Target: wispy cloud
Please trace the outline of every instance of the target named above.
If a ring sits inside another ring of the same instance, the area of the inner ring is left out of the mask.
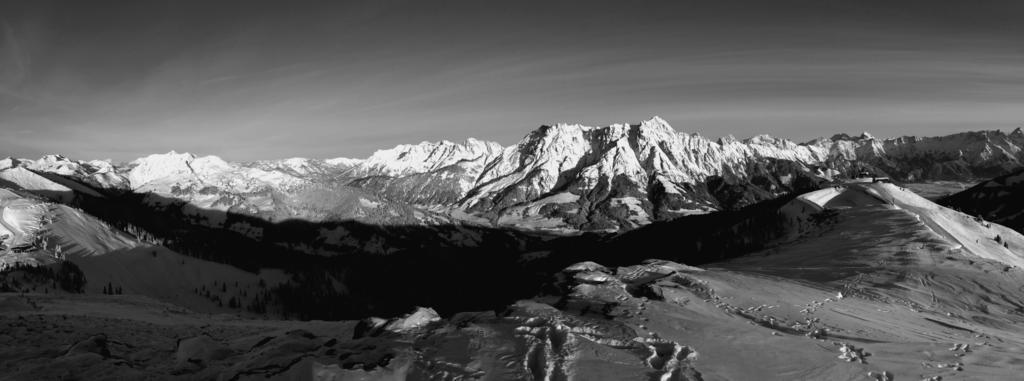
[[[1017,21],[1024,12],[1018,4],[995,1],[968,7],[955,2],[831,2],[786,0],[624,4],[620,2],[483,4],[472,2],[438,4],[341,2],[306,8],[259,2],[247,5],[191,2],[110,4],[72,4],[54,8],[0,9],[3,34],[0,47],[0,148],[15,155],[34,156],[57,151],[76,157],[113,157],[120,160],[171,149],[221,155],[238,160],[301,156],[364,156],[379,148],[412,141],[475,137],[513,143],[541,122],[576,121],[594,124],[635,121],[658,113],[681,129],[713,136],[770,133],[799,140],[844,131],[873,130],[877,135],[936,134],[971,128],[1010,128],[1023,120],[1024,68],[1024,27]]]

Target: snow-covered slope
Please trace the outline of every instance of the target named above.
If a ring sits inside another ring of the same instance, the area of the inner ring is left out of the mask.
[[[132,162],[126,169],[132,192],[146,195],[147,203],[154,206],[180,208],[185,214],[196,217],[196,221],[216,227],[234,228],[229,217],[233,214],[259,218],[270,223],[290,219],[301,219],[315,222],[329,220],[355,220],[378,224],[400,223],[415,224],[421,222],[406,204],[385,201],[359,189],[340,184],[333,179],[340,167],[321,161],[299,159],[243,164],[227,162],[215,156],[197,157],[191,154],[171,152],[166,154],[149,156]],[[237,228],[244,231],[249,229],[243,226]]]
[[[656,117],[635,125],[617,124],[605,127],[592,127],[575,124],[557,124],[538,128],[516,144],[495,152],[494,148],[472,150],[482,144],[425,143],[381,151],[348,173],[359,177],[352,185],[379,192],[389,199],[466,210],[500,224],[551,229],[618,229],[639,226],[643,223],[703,211],[734,208],[836,178],[848,178],[867,171],[904,180],[950,179],[963,180],[1021,166],[1024,138],[1020,132],[980,131],[935,138],[902,137],[882,140],[865,133],[854,137],[842,134],[801,144],[765,135],[740,140],[730,137],[715,140],[674,130],[665,120]],[[568,197],[551,197],[560,194],[570,194],[575,202],[561,202]],[[471,152],[470,159],[451,152]]]
[[[0,188],[0,238],[0,243],[6,251],[11,248],[20,247],[32,244],[41,228],[45,223],[48,208],[46,204],[37,200],[24,197],[10,190]],[[7,261],[2,265],[9,265]]]
[[[400,317],[343,322],[254,320],[235,315],[206,315],[133,296],[75,296],[34,293],[0,295],[0,318],[12,328],[0,336],[8,350],[0,350],[0,370],[14,378],[47,377],[69,373],[94,378],[138,378],[174,375],[190,379],[245,378],[391,380],[395,379],[772,380],[937,380],[941,379],[1012,380],[1018,375],[1024,328],[1019,290],[1024,278],[1019,247],[1024,243],[1020,235],[937,205],[890,183],[859,182],[803,194],[781,208],[787,226],[800,232],[749,255],[700,267],[657,259],[616,267],[586,261],[549,272],[541,294],[485,309],[440,316],[426,305]],[[186,290],[217,278],[226,295],[252,294],[261,278],[147,246],[80,258],[79,264],[90,277],[90,293],[107,283],[185,305],[208,300]],[[467,282],[475,292],[430,295],[437,303],[496,292],[510,285]],[[452,261],[438,266],[467,266],[483,279],[513,271],[487,262]],[[684,262],[692,252],[667,246],[659,254]],[[428,263],[417,261],[413,268],[377,268],[383,274],[421,271]],[[619,252],[609,260],[643,258],[650,252]],[[409,279],[373,276],[382,288]],[[507,265],[542,261],[531,252]],[[91,338],[64,334],[67,330],[98,335]],[[432,271],[416,279],[436,280]],[[681,244],[673,233],[663,241]]]
[[[101,160],[81,161],[74,161],[60,155],[47,155],[37,160],[31,161],[25,161],[25,167],[31,170],[59,175],[82,181],[86,184],[102,189],[124,189],[127,185],[126,179],[118,173],[114,165],[108,161]]]
[[[197,157],[189,153],[177,153],[172,151],[166,154],[158,154],[139,159],[129,164],[130,170],[126,173],[132,190],[139,192],[154,192],[166,194],[174,187],[183,188],[199,186],[212,186],[225,188],[238,193],[245,193],[258,191],[270,185],[284,189],[296,186],[302,183],[302,179],[279,172],[247,167],[227,162],[215,156]]]
[[[211,287],[217,282],[232,282],[238,287],[255,288],[262,276],[243,271],[231,266],[185,256],[163,247],[144,242],[77,209],[45,201],[7,189],[0,188],[0,271],[16,265],[41,266],[53,265],[68,260],[81,268],[86,280],[84,292],[91,293],[113,292],[115,285],[122,293],[144,295],[202,311],[220,310],[213,301],[196,293],[194,289],[201,286]],[[265,283],[275,284],[280,277],[266,277]],[[35,285],[40,292],[50,284]]]
[[[50,206],[48,217],[51,223],[41,232],[51,245],[59,245],[61,249],[61,256],[67,258],[81,258],[99,256],[115,251],[131,249],[142,246],[147,246],[134,237],[76,209],[63,205],[55,204]]]
[[[1024,170],[1018,170],[980,183],[973,187],[939,200],[940,204],[962,211],[973,216],[996,222],[1024,233]]]
[[[82,270],[88,281],[85,287],[85,293],[101,294],[105,287],[116,287],[124,294],[145,296],[197,311],[210,312],[237,312],[225,306],[233,295],[247,306],[260,288],[261,279],[265,285],[275,285],[287,277],[279,271],[268,271],[258,274],[245,271],[229,265],[204,260],[183,255],[161,246],[141,245],[136,247],[114,250],[98,255],[70,259]],[[216,300],[195,291],[201,288],[211,289],[218,296]],[[219,284],[231,285],[231,293],[212,289]],[[248,291],[244,299],[240,293],[243,289]]]
[[[456,143],[449,141],[433,142],[423,142],[419,144],[405,144],[389,149],[379,150],[367,159],[356,162],[347,162],[352,166],[349,172],[357,176],[374,175],[399,176],[434,171],[449,166],[464,162],[472,162],[482,166],[490,161],[503,148],[497,143],[468,138],[464,143]]]
[[[486,142],[470,138],[461,144],[448,141],[435,143],[425,142],[415,145],[401,145],[391,149],[377,151],[372,156],[353,165],[344,174],[354,178],[350,185],[380,193],[389,199],[417,205],[448,206],[455,204],[476,185],[481,174],[485,168],[503,149],[498,143]]]
[[[987,259],[1024,269],[1024,236],[1012,229],[996,224],[987,222],[960,212],[941,206],[899,186],[889,183],[853,183],[847,185],[832,187],[809,193],[801,196],[782,209],[795,220],[809,221],[811,215],[827,209],[858,211],[862,210],[877,209],[879,214],[894,213],[906,214],[920,223],[915,229],[929,231],[948,244],[949,250],[966,255]],[[905,234],[913,234],[903,229]],[[811,208],[800,207],[805,205]]]
[[[0,170],[0,184],[6,186],[31,192],[44,197],[60,202],[69,203],[75,200],[77,193],[96,197],[103,197],[102,195],[85,185],[60,177],[48,177],[24,167],[18,166]]]
[[[126,178],[119,173],[115,165],[107,161],[102,160],[82,161],[71,160],[61,155],[47,155],[37,160],[7,158],[0,161],[0,170],[6,170],[16,168],[23,168],[37,173],[53,175],[50,181],[58,181],[57,178],[64,178],[69,181],[78,182],[85,186],[100,189],[119,190],[127,188],[128,182]]]
[[[0,268],[19,263],[34,265],[44,265],[67,259],[76,259],[103,255],[110,252],[135,248],[145,245],[134,237],[119,230],[81,211],[62,204],[53,203],[7,189],[0,188],[0,235],[3,248],[0,252]]]
[[[695,135],[677,133],[662,119],[656,117],[637,125],[618,124],[601,128],[562,124],[540,128],[516,145],[506,149],[499,158],[489,164],[475,186],[459,204],[471,210],[498,210],[540,199],[553,192],[564,191],[580,197],[578,214],[562,217],[569,220],[582,215],[584,219],[592,219],[599,215],[607,216],[610,224],[602,227],[633,227],[628,221],[652,220],[655,214],[669,214],[681,210],[708,210],[721,207],[720,202],[694,189],[712,176],[746,179],[764,174],[749,165],[757,158],[788,160],[811,164],[820,162],[825,154],[804,146],[798,146],[790,142],[762,137],[743,143],[729,139],[713,142]],[[798,168],[795,174],[786,173],[768,174],[767,191],[783,191],[786,176],[813,176],[809,168]]]
[[[56,183],[22,167],[16,167],[0,171],[0,180],[6,181],[7,185],[30,191],[43,192],[51,192],[56,194],[63,193],[69,194],[73,191],[66,186]]]
[[[111,297],[68,298],[62,295],[0,295],[0,318],[12,321],[7,351],[0,351],[0,369],[15,378],[55,378],[67,372],[91,378],[137,378],[175,375],[187,379],[287,379],[420,380],[447,379],[516,380],[944,380],[1015,380],[1024,333],[1018,302],[1009,297],[1024,278],[1019,270],[1000,272],[987,263],[970,264],[929,250],[911,256],[929,260],[921,263],[882,263],[861,269],[878,274],[832,273],[829,280],[809,280],[808,274],[824,274],[828,269],[782,268],[766,270],[753,264],[734,264],[726,268],[697,268],[659,259],[615,268],[592,262],[577,263],[556,274],[552,293],[511,303],[501,313],[474,310],[442,318],[427,307],[393,319],[369,318],[359,322],[254,320],[239,316],[197,314],[141,298]],[[66,330],[95,333],[92,338],[57,334]],[[42,349],[68,347],[67,353],[53,354]],[[141,352],[145,361],[122,361]],[[928,244],[913,237],[903,243]],[[874,260],[879,252],[867,252]]]
[[[352,166],[352,163],[342,160],[322,160],[302,158],[288,158],[290,159],[257,161],[253,163],[243,164],[245,166],[270,172],[275,171],[298,177],[309,178],[337,176],[338,172],[347,169]]]
[[[762,135],[740,140],[730,136],[716,139],[678,131],[661,118],[655,117],[637,124],[620,123],[602,127],[560,123],[538,128],[510,147],[470,138],[460,143],[447,141],[408,144],[378,151],[366,159],[337,158],[324,160],[297,158],[246,163],[231,163],[214,156],[198,157],[184,152],[152,155],[119,167],[103,161],[81,162],[54,155],[35,160],[0,160],[0,168],[21,168],[48,175],[50,181],[73,189],[74,182],[101,190],[125,189],[151,195],[151,204],[187,203],[186,214],[213,213],[211,224],[219,227],[227,213],[239,213],[275,221],[294,217],[316,222],[326,219],[352,219],[376,224],[485,223],[489,225],[568,232],[584,230],[622,230],[690,214],[734,209],[791,192],[812,189],[824,183],[855,176],[865,171],[902,181],[963,180],[994,176],[1022,166],[1024,159],[1024,132],[978,131],[931,138],[904,137],[881,139],[866,133],[855,136],[840,134],[803,143]],[[338,209],[338,200],[358,200]],[[383,205],[385,209],[365,208],[360,205]],[[75,180],[66,185],[57,179]]]

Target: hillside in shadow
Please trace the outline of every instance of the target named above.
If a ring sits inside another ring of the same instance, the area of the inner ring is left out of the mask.
[[[797,197],[800,193],[791,193],[736,210],[681,217],[669,221],[653,223],[640,228],[613,235],[588,234],[573,238],[567,238],[554,241],[550,248],[551,254],[541,261],[551,262],[547,267],[558,268],[582,261],[594,261],[606,266],[623,266],[635,264],[644,259],[653,258],[665,259],[693,266],[723,261],[766,248],[770,242],[784,236],[788,232],[784,217],[779,210],[782,206]]]
[[[1016,170],[982,182],[970,188],[939,199],[937,203],[986,220],[995,222],[1024,233],[1024,189],[1024,170]]]
[[[550,237],[510,230],[458,225],[417,226],[411,225],[384,226],[367,224],[352,220],[317,222],[294,219],[272,222],[244,214],[191,208],[189,213],[182,212],[183,202],[152,194],[129,194],[103,198],[78,195],[73,205],[112,225],[189,256],[231,265],[253,273],[266,268],[281,269],[291,275],[292,280],[273,289],[274,300],[285,316],[306,319],[352,319],[370,315],[387,316],[405,313],[413,306],[431,306],[443,313],[495,309],[517,299],[535,295],[543,273],[532,273],[518,264],[520,253],[545,246]],[[320,232],[340,230],[351,240],[387,245],[390,250],[385,254],[349,249],[334,251],[327,255],[313,255],[302,249],[326,244],[320,236]],[[263,233],[257,238],[226,229],[209,226],[195,216],[220,214],[225,221],[258,228]]]
[[[766,243],[784,233],[778,208],[795,196],[784,196],[732,211],[683,217],[618,234],[589,233],[573,236],[553,236],[515,230],[465,225],[373,225],[350,220],[317,222],[295,219],[271,221],[240,213],[198,209],[181,201],[152,194],[123,193],[97,197],[75,193],[71,205],[125,231],[192,257],[228,264],[253,273],[266,268],[282,269],[291,276],[291,280],[270,290],[269,311],[279,311],[284,317],[304,319],[352,319],[373,316],[392,316],[408,312],[414,306],[431,306],[443,314],[479,310],[499,310],[518,299],[528,298],[544,291],[555,273],[576,262],[593,261],[609,266],[634,264],[649,258],[667,259],[695,266],[731,258],[764,248]],[[386,254],[363,251],[356,248],[333,248],[321,238],[321,231],[344,231],[347,240],[385,245],[390,249]],[[210,225],[196,216],[216,216],[226,222],[258,228],[262,233],[257,237]],[[68,194],[35,193],[56,200],[68,200]],[[309,254],[309,247],[328,247],[317,255]]]

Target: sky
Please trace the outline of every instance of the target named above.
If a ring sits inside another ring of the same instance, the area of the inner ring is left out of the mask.
[[[601,125],[638,122],[658,114],[678,130],[712,137],[769,134],[799,141],[846,132],[869,131],[876,136],[939,135],[968,130],[1014,128],[1024,121],[1024,1],[775,0],[771,1],[399,1],[80,1],[6,0],[0,3],[0,155],[32,158],[55,152],[72,158],[125,160],[175,150],[241,161],[298,157],[363,157],[398,144],[476,138],[512,145],[539,125],[562,122]]]

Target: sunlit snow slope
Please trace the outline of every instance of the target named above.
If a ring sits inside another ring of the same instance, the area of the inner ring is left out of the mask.
[[[116,297],[78,299],[36,294],[0,297],[0,318],[18,325],[0,352],[0,359],[20,359],[17,367],[0,368],[18,376],[76,374],[129,378],[175,376],[184,379],[296,379],[668,380],[1017,380],[1024,363],[1024,303],[1021,299],[1024,271],[1020,267],[1021,235],[938,206],[890,183],[854,183],[805,194],[779,210],[794,233],[775,242],[771,248],[730,261],[697,268],[658,259],[612,269],[593,262],[577,263],[556,274],[541,295],[494,310],[460,313],[443,319],[422,307],[406,317],[340,323],[255,321],[239,317],[200,315],[134,299]],[[85,349],[65,355],[39,352],[86,339],[35,333],[48,326],[105,334],[110,353]],[[160,252],[155,261],[173,277],[176,266],[232,280],[232,275],[192,267]],[[101,266],[133,268],[129,260]],[[183,338],[175,343],[160,337]],[[133,353],[148,353],[144,361]]]
[[[1024,236],[1014,230],[967,215],[941,206],[899,186],[889,183],[852,183],[847,185],[828,188],[802,195],[784,208],[797,220],[805,219],[812,213],[826,209],[847,210],[851,213],[874,211],[880,220],[889,215],[899,215],[912,218],[921,223],[908,229],[901,227],[893,231],[911,234],[925,230],[930,231],[956,251],[963,254],[997,261],[1013,266],[1024,268]],[[870,217],[864,217],[863,223],[874,222]]]
[[[45,201],[0,187],[0,269],[19,264],[38,266],[51,265],[63,260],[71,261],[81,268],[87,280],[84,291],[91,293],[100,293],[107,287],[118,287],[123,293],[144,295],[201,310],[213,308],[210,300],[195,293],[193,289],[203,286],[212,287],[215,281],[237,283],[239,287],[254,287],[261,277],[257,274],[249,273],[230,266],[184,256],[161,246],[146,243],[75,208]]]

